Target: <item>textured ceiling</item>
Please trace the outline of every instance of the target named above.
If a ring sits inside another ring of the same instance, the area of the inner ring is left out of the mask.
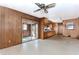
[[[38,17],[45,17],[50,18],[48,19],[56,22],[61,22],[62,20],[74,18],[79,17],[79,2],[78,4],[79,1],[77,0],[0,0],[0,5],[3,6],[11,8],[25,13]],[[52,3],[56,3],[56,7],[52,8],[48,10],[50,12],[47,14],[43,13],[43,11],[41,11],[34,13],[33,11],[37,9],[38,9],[38,5],[37,7],[34,3],[39,3],[37,2],[42,3],[48,4]]]

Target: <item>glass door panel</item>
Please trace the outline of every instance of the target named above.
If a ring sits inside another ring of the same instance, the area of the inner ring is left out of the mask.
[[[24,42],[32,40],[31,35],[31,25],[29,24],[23,23],[22,26],[22,42]]]
[[[38,38],[38,24],[32,24],[32,30],[31,28],[32,36],[32,40],[33,40]]]

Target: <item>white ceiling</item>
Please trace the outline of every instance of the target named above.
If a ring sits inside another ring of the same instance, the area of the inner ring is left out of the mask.
[[[77,0],[0,0],[0,5],[3,6],[7,7],[20,11],[34,16],[41,17],[45,17],[50,18],[48,19],[56,22],[60,22],[65,19],[69,19],[79,17],[79,2],[78,4],[79,1]],[[41,11],[34,13],[33,11],[37,9],[38,9],[38,5],[37,7],[34,3],[46,3],[44,4],[56,3],[56,7],[52,8],[48,10],[50,12],[47,14],[41,12],[43,11]]]

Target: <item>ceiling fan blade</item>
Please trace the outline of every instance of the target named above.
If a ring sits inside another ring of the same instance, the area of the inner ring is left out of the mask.
[[[45,13],[49,13],[48,12],[45,8],[44,11]]]
[[[42,9],[38,9],[33,12],[41,11],[40,10]]]
[[[56,3],[53,3],[48,5],[47,4],[46,9],[50,8],[55,7]]]
[[[41,8],[41,4],[39,3],[35,3],[37,6]]]

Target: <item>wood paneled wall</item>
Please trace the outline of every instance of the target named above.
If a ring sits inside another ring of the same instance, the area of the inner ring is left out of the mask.
[[[55,25],[55,23],[53,23],[53,22],[48,20],[47,18],[43,17],[44,18],[40,18],[40,22],[39,25],[40,23],[39,28],[39,38],[42,39],[46,39],[50,37],[55,35],[56,34],[54,29]],[[51,31],[48,32],[44,32],[44,28],[45,26],[49,26],[51,29]],[[51,28],[51,27],[52,27],[53,28]]]
[[[63,35],[66,36],[71,36],[73,38],[79,37],[79,19],[77,18],[73,19],[65,20],[63,22]],[[73,22],[75,26],[75,28],[70,30],[66,28],[67,23],[70,23],[68,22]]]
[[[40,19],[33,16],[19,12],[19,11],[14,10],[4,7],[0,6],[0,48],[6,48],[7,47],[16,45],[22,43],[22,17],[26,17],[24,18],[35,21],[39,21],[37,20]]]
[[[1,13],[2,9],[0,7],[0,49],[1,47],[2,41],[1,43],[2,39],[2,11]]]

